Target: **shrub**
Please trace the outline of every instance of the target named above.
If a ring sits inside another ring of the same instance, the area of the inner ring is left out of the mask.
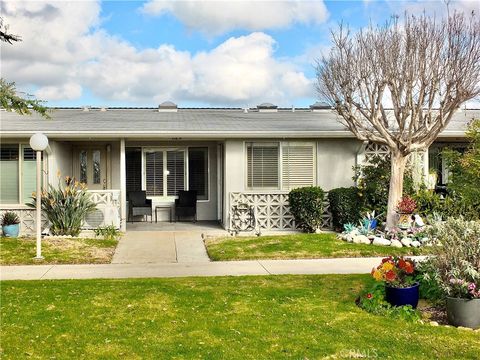
[[[435,256],[431,258],[432,266],[437,271],[430,277],[435,281],[437,281],[443,292],[449,296],[468,297],[480,297],[480,254],[480,221],[467,221],[462,218],[457,219],[451,218],[446,221],[447,222],[434,224],[428,231],[431,237],[442,245],[435,247]]]
[[[304,187],[292,190],[289,194],[289,201],[290,209],[295,219],[296,226],[306,232],[315,232],[321,225],[321,219],[323,212],[324,191],[319,187]]]
[[[379,156],[375,156],[366,164],[353,167],[355,174],[352,180],[356,181],[359,190],[359,194],[363,199],[364,205],[368,211],[374,211],[385,216],[387,208],[388,196],[391,173],[391,167],[390,156],[383,157]],[[413,194],[414,190],[412,172],[410,168],[407,168],[405,172],[404,181],[404,194],[409,195]]]
[[[80,232],[83,222],[87,214],[91,212],[96,208],[95,204],[91,199],[87,191],[85,184],[78,182],[68,176],[62,182],[59,177],[58,189],[50,184],[47,191],[44,191],[41,195],[41,208],[45,213],[50,224],[50,230],[53,235],[66,235],[77,236]],[[36,202],[35,204],[37,194],[33,193],[32,196],[33,202],[27,205],[36,208]]]
[[[361,218],[362,201],[358,193],[358,189],[355,187],[351,187],[347,188],[338,188],[330,190],[328,194],[328,198],[333,219],[333,223],[334,229],[338,230],[342,229],[344,224],[353,223],[357,223]]]
[[[117,240],[121,237],[122,233],[113,225],[107,225],[109,226],[99,227],[94,230],[95,236],[99,237],[101,236],[105,240]]]
[[[441,198],[440,195],[428,190],[421,190],[414,195],[413,198],[417,204],[417,210],[420,215],[428,219],[435,217],[439,217],[445,220],[450,217],[457,217],[461,216],[466,220],[476,220],[480,219],[480,204],[476,206],[467,200],[456,194],[448,194],[445,198]]]
[[[6,211],[2,216],[1,221],[1,225],[4,226],[19,224],[20,222],[20,220],[18,216],[15,212],[10,211]]]

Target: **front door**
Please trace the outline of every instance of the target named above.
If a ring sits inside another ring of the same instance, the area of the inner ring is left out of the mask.
[[[106,164],[107,160],[105,147],[77,147],[74,151],[74,177],[79,181],[86,184],[89,190],[103,190],[107,189],[107,169]]]

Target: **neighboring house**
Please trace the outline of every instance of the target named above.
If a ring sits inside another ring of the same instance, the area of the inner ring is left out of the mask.
[[[11,112],[1,111],[0,210],[13,209],[21,215],[24,232],[34,231],[34,211],[25,206],[35,188],[35,154],[29,147],[29,137],[36,132],[42,132],[48,136],[50,145],[45,154],[43,163],[44,183],[57,184],[57,173],[73,176],[87,185],[99,210],[87,218],[85,228],[93,228],[100,225],[114,224],[125,231],[127,215],[126,199],[128,191],[145,190],[155,205],[173,203],[179,189],[195,189],[198,193],[198,220],[217,220],[227,229],[232,226],[232,207],[239,203],[247,203],[254,206],[258,225],[264,230],[287,230],[295,227],[288,209],[287,193],[295,187],[317,185],[327,191],[333,188],[353,185],[353,166],[363,163],[371,154],[386,152],[381,146],[360,142],[338,120],[338,114],[319,102],[306,109],[279,109],[271,104],[264,104],[252,109],[178,108],[174,103],[166,102],[155,108],[77,108],[53,109],[50,121],[37,116],[21,116]],[[432,148],[436,149],[449,144],[460,145],[466,141],[464,131],[468,121],[480,115],[479,110],[463,110],[457,112],[449,125]],[[423,155],[422,173],[427,175],[429,167],[429,157]],[[430,157],[436,167],[440,166],[436,156],[438,151],[434,150]],[[331,219],[327,209],[324,216],[324,226],[329,227]],[[157,214],[165,221],[169,215],[162,211]]]

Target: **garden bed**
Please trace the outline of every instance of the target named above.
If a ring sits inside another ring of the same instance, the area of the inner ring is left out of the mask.
[[[76,238],[48,238],[42,239],[42,250],[43,260],[35,260],[36,250],[36,239],[27,237],[16,238],[0,237],[0,265],[20,265],[43,264],[91,264],[110,263],[116,248],[118,241],[114,240]]]
[[[301,259],[324,258],[361,257],[370,257],[394,255],[424,255],[432,253],[432,247],[415,248],[411,247],[398,248],[373,245],[348,243],[337,238],[337,234],[333,233],[324,233],[322,234],[296,234],[276,236],[230,237],[215,238],[207,239],[205,243],[210,258],[215,261],[238,260],[271,259]]]

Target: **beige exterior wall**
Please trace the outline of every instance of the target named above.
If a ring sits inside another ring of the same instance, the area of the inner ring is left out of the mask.
[[[73,176],[72,153],[72,148],[70,143],[52,140],[49,141],[51,153],[48,157],[48,172],[49,182],[54,185],[57,184],[57,174],[59,173],[63,176]]]
[[[317,141],[317,185],[326,191],[339,187],[347,187],[355,185],[352,179],[354,173],[353,168],[357,163],[357,155],[363,142],[353,139],[322,139]]]

